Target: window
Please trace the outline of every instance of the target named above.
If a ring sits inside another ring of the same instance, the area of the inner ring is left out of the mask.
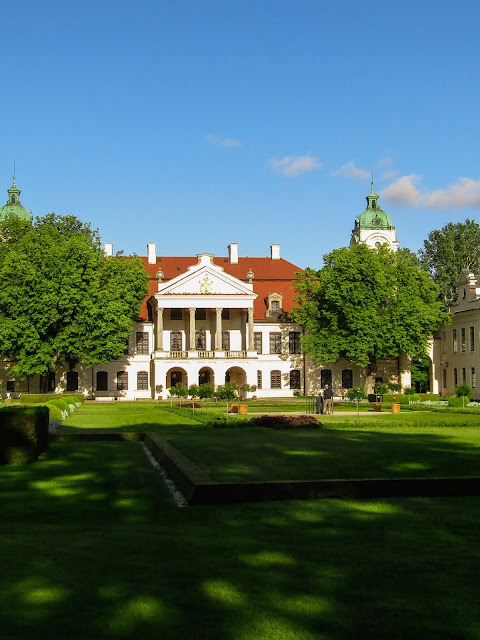
[[[222,331],[222,350],[229,351],[230,349],[230,331]]]
[[[443,369],[443,388],[445,389],[447,385],[447,374],[446,369]]]
[[[466,368],[463,367],[462,370],[462,384],[465,384],[466,382]]]
[[[170,311],[170,319],[173,320],[182,320],[182,309],[172,308]]]
[[[148,332],[136,332],[136,354],[149,354],[149,347]]]
[[[466,348],[466,330],[465,328],[461,328],[461,351],[464,352],[465,352]]]
[[[262,372],[263,371],[259,370],[257,372],[257,387],[258,389],[262,389]]]
[[[452,338],[453,348],[453,352],[457,352],[457,332],[454,328],[452,331]]]
[[[280,389],[281,387],[281,372],[278,370],[272,370],[270,375],[271,379],[271,389]]]
[[[470,351],[474,351],[475,349],[475,331],[473,326],[471,326],[470,329]]]
[[[52,371],[48,373],[47,380],[47,391],[49,392],[53,392],[55,391],[56,383],[55,372]]]
[[[471,385],[472,389],[474,389],[476,385],[476,378],[475,369],[473,366],[471,369]]]
[[[141,371],[137,372],[137,390],[148,390],[148,372],[144,371]]]
[[[170,350],[173,351],[181,351],[182,349],[182,333],[179,331],[171,331],[170,334]]]
[[[262,333],[260,332],[254,332],[254,350],[258,353],[262,354]]]
[[[205,350],[206,348],[206,336],[205,331],[206,330],[203,329],[195,331],[195,341],[196,349],[199,350]]]
[[[108,389],[108,373],[105,371],[98,371],[96,374],[96,387],[97,391],[107,391]]]
[[[202,308],[198,308],[200,309],[196,309],[195,314],[195,319],[198,320],[206,320],[206,309]]]
[[[454,386],[455,388],[458,384],[458,379],[457,368],[454,368],[453,373],[453,378]]]
[[[289,354],[301,354],[301,349],[300,332],[298,331],[289,331]]]
[[[330,369],[323,369],[321,372],[321,385],[322,389],[327,383],[331,388],[332,382],[332,373]]]
[[[128,390],[128,373],[125,371],[121,371],[117,372],[117,390]]]
[[[447,352],[446,343],[446,332],[444,331],[442,331],[442,353],[446,353]]]
[[[223,308],[221,314],[222,320],[229,320],[230,318],[230,309],[228,308]]]
[[[290,389],[300,389],[301,387],[301,383],[300,370],[291,370],[290,373]]]
[[[342,388],[349,389],[353,388],[353,371],[350,369],[345,369],[343,370],[342,371]]]
[[[270,353],[273,354],[281,354],[282,351],[281,346],[281,333],[279,332],[271,332],[270,335]]]
[[[278,312],[280,309],[280,301],[278,300],[272,300],[270,304],[270,308],[271,312]]]
[[[9,380],[7,381],[6,390],[8,392],[15,392],[15,381],[13,380]]]
[[[66,375],[66,390],[69,391],[78,391],[78,372],[74,371],[68,371]]]

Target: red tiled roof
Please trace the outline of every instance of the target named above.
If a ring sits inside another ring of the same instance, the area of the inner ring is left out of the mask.
[[[266,257],[262,258],[238,257],[238,264],[231,264],[228,258],[214,257],[212,263],[223,268],[225,272],[244,282],[248,281],[247,274],[251,268],[254,274],[253,285],[257,297],[254,304],[254,320],[264,319],[267,306],[266,298],[272,293],[277,293],[283,296],[282,308],[288,313],[294,305],[293,299],[294,295],[292,283],[298,272],[304,272],[302,269],[283,259],[275,260]],[[157,281],[156,274],[160,267],[164,274],[163,281],[168,281],[186,272],[187,268],[198,263],[198,257],[163,257],[157,257],[156,264],[148,264],[148,257],[141,257],[147,272],[150,276],[149,292],[142,305],[139,316],[139,321],[148,319],[147,300],[157,292]]]

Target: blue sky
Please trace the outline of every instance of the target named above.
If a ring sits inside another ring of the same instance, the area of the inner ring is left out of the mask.
[[[478,80],[480,4],[477,0],[356,1],[288,0],[71,0],[20,0],[2,4],[2,32],[0,58],[2,73],[0,184],[5,202],[15,163],[22,204],[38,216],[46,213],[73,214],[97,227],[104,242],[113,242],[115,250],[146,255],[146,242],[156,242],[158,255],[194,255],[203,251],[226,256],[228,243],[238,242],[240,256],[268,256],[270,243],[281,244],[281,256],[300,266],[321,267],[323,253],[348,244],[355,217],[364,210],[372,168],[381,205],[392,216],[401,245],[417,251],[430,231],[449,222],[475,218],[480,207],[480,93]]]

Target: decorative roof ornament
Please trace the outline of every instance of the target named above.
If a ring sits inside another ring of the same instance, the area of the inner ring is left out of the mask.
[[[164,273],[161,268],[159,268],[156,274],[156,278],[157,278],[159,283],[161,283],[164,276]]]
[[[252,269],[250,268],[247,274],[248,283],[251,284],[253,283],[254,275],[254,273]]]
[[[202,294],[210,294],[211,292],[211,287],[213,283],[208,279],[208,275],[206,274],[204,278],[200,283],[200,290]]]

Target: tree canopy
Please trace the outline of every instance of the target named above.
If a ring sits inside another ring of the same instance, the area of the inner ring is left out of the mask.
[[[429,338],[438,328],[441,323],[449,322],[449,315],[442,311],[442,304],[438,300],[438,289],[425,271],[417,265],[410,252],[401,250],[395,253],[384,246],[373,250],[363,243],[349,248],[337,249],[324,256],[324,267],[319,271],[308,269],[297,277],[295,284],[298,306],[292,311],[292,318],[307,330],[303,339],[305,352],[319,362],[334,362],[344,357],[362,366],[375,363],[377,358],[397,357],[402,352],[412,356],[425,352]]]
[[[439,230],[432,231],[424,242],[424,247],[419,252],[420,261],[428,270],[433,280],[439,286],[439,298],[446,305],[450,304],[456,300],[456,285],[459,274],[463,268],[476,273],[480,272],[480,225],[473,220],[468,219],[464,222],[448,223]]]
[[[12,362],[12,373],[20,377],[29,377],[35,374],[44,374],[65,362],[72,368],[78,363],[89,366],[119,358],[124,352],[126,343],[148,287],[148,276],[140,259],[136,257],[104,257],[97,232],[73,216],[60,216],[50,214],[29,224],[10,217],[0,225],[0,356]]]

